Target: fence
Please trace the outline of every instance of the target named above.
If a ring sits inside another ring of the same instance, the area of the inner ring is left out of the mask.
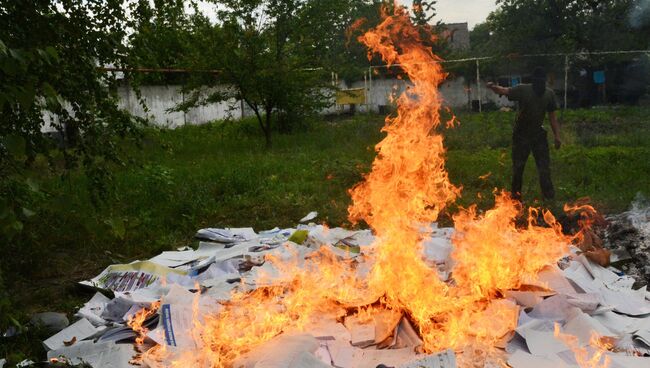
[[[557,92],[562,108],[612,103],[638,103],[647,91],[650,84],[650,50],[588,52],[478,57],[443,61],[445,69],[451,75],[440,87],[445,105],[454,108],[465,108],[481,111],[492,108],[509,107],[513,105],[507,98],[497,96],[485,87],[488,81],[507,87],[527,82],[529,72],[536,65],[543,65],[549,73],[549,85]],[[240,101],[231,101],[199,107],[185,112],[170,112],[172,108],[185,99],[180,86],[142,86],[141,93],[148,112],[143,107],[129,88],[120,88],[120,106],[137,116],[145,117],[161,126],[174,127],[190,124],[200,124],[219,119],[244,117],[250,115],[249,109]],[[381,71],[389,68],[383,64],[368,67],[363,79],[349,84],[338,80],[333,72],[333,80],[338,89],[364,89],[365,103],[357,107],[356,111],[363,112],[371,111],[380,112],[392,104],[393,97],[404,91],[409,85],[409,81],[392,78],[381,77]],[[186,73],[191,72],[214,73],[217,71],[193,71],[177,69],[135,69],[130,72]],[[326,114],[345,110],[345,106],[337,106],[321,111]],[[118,72],[122,69],[101,68],[108,72]],[[398,64],[390,68],[399,68]]]
[[[446,70],[451,72],[451,79],[440,87],[448,107],[459,107],[460,91],[464,91],[468,107],[482,111],[486,102],[498,107],[512,105],[506,100],[486,91],[486,82],[491,81],[503,86],[508,87],[527,82],[529,72],[536,65],[544,66],[549,72],[549,83],[552,88],[561,94],[561,106],[565,109],[571,106],[581,106],[603,103],[636,103],[647,91],[650,84],[650,50],[632,50],[628,51],[613,51],[537,54],[478,57],[443,61]],[[384,79],[372,79],[379,69],[400,68],[400,64],[394,64],[389,67],[385,65],[370,66],[364,76],[364,85],[367,85],[369,109],[374,110],[378,109],[378,95],[376,88],[385,93]],[[396,85],[407,83],[398,81]]]

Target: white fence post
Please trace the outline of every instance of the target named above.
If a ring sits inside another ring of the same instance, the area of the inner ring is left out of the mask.
[[[477,89],[479,108],[479,112],[482,112],[482,98],[481,94],[480,77],[480,62],[477,58],[476,61],[476,75]]]
[[[566,110],[568,105],[568,85],[569,65],[569,56],[567,53],[565,56],[565,65],[564,86],[564,110]]]

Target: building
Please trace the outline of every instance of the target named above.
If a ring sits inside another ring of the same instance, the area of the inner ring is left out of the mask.
[[[470,48],[470,34],[467,21],[463,23],[454,23],[442,24],[443,31],[443,35],[449,42],[453,50],[466,50]]]

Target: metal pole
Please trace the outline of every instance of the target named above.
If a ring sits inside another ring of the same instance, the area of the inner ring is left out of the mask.
[[[482,112],[482,99],[481,95],[480,76],[480,62],[477,58],[476,63],[476,76],[477,88],[479,107],[479,112]]]
[[[569,64],[569,54],[565,55],[565,65],[564,86],[564,110],[566,110],[568,105],[568,84]]]
[[[368,91],[367,89],[368,96],[367,97],[369,106],[368,107],[369,113],[371,109],[372,99],[371,101],[372,91],[372,67],[371,65],[368,69],[369,81]]]
[[[367,93],[368,89],[368,80],[366,72],[364,72],[364,101],[367,106],[368,101],[368,97]]]

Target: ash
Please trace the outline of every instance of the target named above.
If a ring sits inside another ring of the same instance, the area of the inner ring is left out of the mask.
[[[606,217],[610,224],[604,231],[605,246],[612,251],[612,265],[629,275],[635,278],[636,282],[634,286],[635,289],[650,284],[650,201],[639,196],[629,211],[617,215]]]

